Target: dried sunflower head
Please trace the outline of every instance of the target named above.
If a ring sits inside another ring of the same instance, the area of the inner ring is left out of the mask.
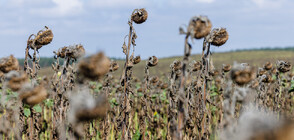
[[[25,83],[20,90],[19,98],[25,103],[32,106],[41,102],[47,98],[47,92],[44,86],[42,85],[34,86],[29,83]]]
[[[261,78],[262,80],[261,81],[265,83],[271,83],[273,80],[271,75],[266,73],[262,75]]]
[[[78,59],[85,55],[85,51],[84,47],[80,44],[76,45],[70,46],[66,46],[61,48],[56,52],[54,50],[54,52],[57,57],[64,58],[66,57],[72,59]]]
[[[190,32],[194,38],[199,39],[200,39],[206,36],[210,33],[212,25],[209,19],[205,16],[196,16],[194,17],[190,20],[188,28],[188,32]]]
[[[146,21],[148,17],[148,15],[147,11],[143,8],[141,9],[135,9],[131,16],[131,20],[138,24],[140,24]]]
[[[29,81],[29,80],[26,74],[21,72],[13,71],[11,71],[5,75],[5,78],[8,83],[7,87],[8,85],[8,89],[9,87],[12,91],[16,91],[20,90],[23,85],[24,84]]]
[[[255,78],[255,73],[253,69],[249,66],[244,65],[240,64],[234,64],[234,65],[231,71],[231,75],[230,73],[232,79],[237,85],[241,86],[249,83],[249,82]]]
[[[148,64],[148,66],[152,67],[157,65],[158,61],[158,58],[155,56],[151,56],[153,57],[149,57]]]
[[[53,38],[53,34],[51,29],[50,29],[46,26],[45,25],[45,29],[39,31],[37,35],[36,35],[34,39],[30,39],[28,42],[28,46],[29,45],[31,49],[39,49],[44,45],[46,45],[52,42]]]
[[[170,66],[173,71],[177,71],[182,69],[182,65],[181,61],[176,60],[174,61],[173,62]]]
[[[219,71],[215,69],[213,69],[209,71],[209,75],[211,76],[215,76],[219,75]]]
[[[166,83],[162,83],[161,85],[161,89],[167,89],[168,88],[168,84]]]
[[[100,78],[106,74],[109,70],[110,66],[110,60],[101,52],[94,55],[93,55],[88,58],[86,58],[80,61],[78,65],[78,74],[83,77],[92,80],[96,80]]]
[[[285,73],[291,70],[292,66],[290,62],[286,61],[277,61],[277,70],[282,73]]]
[[[263,68],[259,68],[258,70],[258,74],[256,75],[261,76],[267,73],[267,71]]]
[[[112,61],[110,65],[110,72],[114,72],[114,71],[118,70],[119,66],[117,62],[116,61]]]
[[[155,76],[151,78],[150,82],[153,83],[157,83],[159,81],[159,77]]]
[[[67,56],[73,59],[77,59],[83,57],[85,54],[85,50],[83,46],[84,45],[79,44],[77,45],[66,47],[68,48],[66,54]]]
[[[209,41],[212,45],[219,46],[223,46],[221,45],[225,44],[229,37],[228,33],[225,28],[216,28],[212,30],[209,36],[207,36],[207,37],[208,43]]]
[[[109,108],[109,104],[107,98],[103,95],[99,95],[98,97],[94,97],[88,93],[87,93],[82,92],[72,96],[70,101],[72,106],[71,107],[70,113],[69,116],[70,118],[68,119],[72,122],[79,122],[90,121],[97,118],[101,118],[105,117]]]
[[[193,63],[189,65],[193,66],[192,67],[193,72],[194,71],[198,71],[202,69],[202,63],[199,61],[193,61]]]
[[[267,70],[271,70],[273,66],[274,65],[270,62],[266,62],[264,66],[264,69]]]
[[[17,59],[12,55],[8,56],[10,57],[5,57],[0,59],[0,71],[2,71],[4,73],[8,73],[10,71],[15,70],[19,70],[19,63]]]
[[[57,57],[64,58],[66,57],[67,47],[66,46],[61,48],[56,52],[54,50],[54,52]]]
[[[52,30],[46,27],[45,28],[45,29],[40,31],[37,35],[35,39],[36,41],[35,40],[35,45],[46,45],[52,42],[53,38],[53,35]]]
[[[137,64],[140,63],[141,59],[140,56],[136,56],[132,61],[133,61],[133,64]]]
[[[231,69],[233,67],[229,64],[223,64],[222,70],[225,72],[229,72]]]
[[[140,87],[141,88],[137,89],[138,94],[139,92],[143,92],[143,89]]]

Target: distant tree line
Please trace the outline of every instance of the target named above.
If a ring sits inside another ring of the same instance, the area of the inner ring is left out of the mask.
[[[39,63],[41,67],[51,67],[51,65],[57,60],[52,57],[41,57]],[[24,65],[24,58],[19,58],[21,59],[18,59],[20,66],[23,67]],[[112,60],[123,60],[120,58],[109,58]],[[64,59],[60,59],[60,64],[62,65],[64,61],[62,60]]]
[[[260,48],[250,49],[238,49],[234,51],[231,52],[247,51],[270,51],[279,50],[290,51],[294,51],[294,46],[292,47],[286,47],[282,48],[276,47],[271,48],[271,47]],[[41,57],[39,63],[41,67],[48,67],[52,65],[56,60],[52,57]],[[22,57],[21,59],[17,59],[19,60],[19,64],[23,67],[24,63],[24,59]],[[121,58],[111,58],[109,59],[116,60],[124,60]],[[60,64],[63,64],[63,62],[61,59]]]
[[[290,47],[281,47],[283,48],[279,47],[268,47],[260,48],[246,49],[237,49],[234,51],[233,52],[248,51],[280,51],[278,50],[283,51],[294,51],[294,46]]]

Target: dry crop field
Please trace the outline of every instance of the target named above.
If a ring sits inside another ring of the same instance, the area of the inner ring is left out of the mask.
[[[271,52],[272,59],[266,59],[256,52],[252,53],[252,57],[248,57],[242,52],[228,54],[222,53],[212,55],[211,47],[221,47],[230,38],[226,28],[212,28],[212,24],[206,16],[193,16],[185,29],[180,27],[180,34],[185,36],[184,45],[184,55],[173,60],[169,59],[159,59],[155,56],[151,56],[146,60],[141,60],[140,56],[135,54],[136,40],[137,36],[134,25],[138,28],[148,19],[148,12],[144,9],[135,9],[132,14],[128,23],[129,32],[122,46],[122,52],[126,57],[124,61],[112,61],[101,52],[87,57],[83,57],[86,51],[82,44],[67,46],[57,49],[53,52],[55,61],[51,66],[52,76],[41,76],[42,69],[39,64],[40,58],[38,51],[53,41],[53,31],[46,26],[36,34],[32,34],[28,39],[25,54],[24,68],[20,69],[18,60],[12,55],[0,59],[0,139],[96,139],[124,139],[147,140],[151,139],[196,140],[208,139],[215,140],[294,140],[294,122],[292,124],[294,99],[294,74],[291,63],[293,59],[293,53],[285,52]],[[202,55],[191,56],[191,50],[195,41],[203,41]],[[285,59],[281,60],[280,54],[285,54]]]

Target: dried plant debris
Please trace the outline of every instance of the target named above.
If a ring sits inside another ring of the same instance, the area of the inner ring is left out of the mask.
[[[189,23],[188,32],[190,32],[190,33],[194,38],[199,39],[200,39],[206,36],[210,33],[212,26],[212,25],[209,19],[205,16],[196,16],[192,18]]]
[[[135,9],[132,14],[131,16],[131,20],[138,24],[140,24],[146,21],[148,17],[148,15],[147,11],[143,8],[141,9]]]
[[[235,63],[233,66],[232,71],[231,69],[231,74],[230,74],[233,81],[237,84],[241,86],[247,84],[252,80],[255,78],[255,73],[253,69],[249,66],[244,65]]]
[[[5,79],[7,82],[8,83],[7,86],[9,88],[13,91],[17,91],[21,89],[23,85],[24,84],[28,82],[29,80],[26,74],[22,72],[12,71],[11,71],[5,75]]]
[[[19,63],[17,59],[12,55],[8,56],[10,57],[5,57],[0,59],[0,71],[2,71],[4,73],[8,73],[10,71],[15,70],[19,70]]]
[[[78,59],[84,56],[85,54],[85,50],[83,46],[84,45],[79,44],[78,45],[66,46],[61,48],[56,52],[54,52],[57,57],[64,58],[66,57],[72,59]]]
[[[91,80],[96,80],[102,77],[109,71],[110,65],[110,60],[104,55],[105,54],[101,52],[99,53],[98,53],[82,60],[78,63],[78,72],[79,76],[81,76],[85,78],[87,78]]]
[[[98,97],[94,97],[89,93],[90,91],[86,89],[82,89],[82,91],[81,92],[77,94],[72,96],[70,101],[71,105],[72,105],[69,114],[70,123],[71,121],[72,123],[79,122],[88,121],[99,118],[104,118],[106,115],[109,108],[109,104],[107,98],[103,95],[99,95]]]
[[[33,105],[41,103],[42,101],[46,99],[48,94],[47,95],[47,90],[45,88],[42,84],[37,86],[34,86],[30,83],[25,83],[22,87],[19,92],[20,94],[19,93],[19,98],[25,103],[29,105],[30,105],[34,106]]]

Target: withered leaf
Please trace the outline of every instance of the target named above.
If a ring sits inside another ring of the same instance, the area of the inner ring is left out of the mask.
[[[182,34],[186,34],[186,33],[182,27],[179,28],[179,33]]]
[[[125,41],[122,47],[123,51],[123,52],[126,56],[127,54],[127,47],[125,43]]]

